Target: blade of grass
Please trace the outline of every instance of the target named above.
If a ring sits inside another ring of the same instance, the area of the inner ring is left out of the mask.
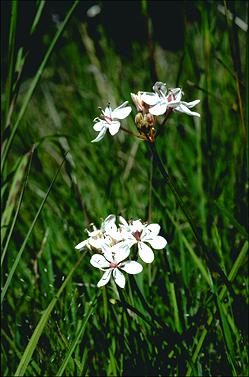
[[[231,223],[238,231],[241,235],[243,235],[248,241],[249,235],[247,231],[234,217],[227,209],[223,204],[219,202],[215,202],[216,205],[225,216],[229,219]]]
[[[196,254],[190,244],[182,232],[181,235],[182,240],[190,254],[194,261],[197,267],[198,267],[209,286],[211,285],[210,278],[210,277],[206,269],[201,260]],[[178,227],[178,225],[171,214],[170,211],[167,211],[167,213],[170,219],[176,228]]]
[[[78,333],[76,337],[69,347],[69,348],[63,361],[56,375],[58,376],[62,376],[73,353],[76,347],[80,340],[83,336],[89,319],[91,315],[92,315],[95,308],[96,302],[97,304],[97,298],[100,296],[101,292],[97,293],[91,303],[85,318],[82,322],[78,331]]]
[[[2,265],[6,252],[8,248],[9,243],[13,232],[19,212],[24,194],[28,181],[32,160],[33,152],[34,152],[34,148],[32,148],[31,152],[30,152],[27,154],[29,158],[29,164],[28,166],[26,175],[25,180],[23,184],[22,191],[21,191],[17,205],[16,211],[14,217],[12,221],[11,227],[9,230],[7,238],[1,257],[1,265]],[[8,209],[8,204],[6,206]],[[2,237],[3,238],[4,238],[3,234]],[[13,183],[14,185],[14,180]]]
[[[226,275],[217,262],[210,252],[209,253],[197,227],[195,226],[194,222],[190,213],[187,209],[182,200],[177,188],[175,184],[165,169],[156,148],[155,143],[146,142],[149,148],[154,157],[155,162],[160,172],[174,195],[175,199],[177,203],[180,207],[186,218],[191,228],[200,250],[207,263],[208,267],[211,271],[215,270],[220,276],[223,281],[227,286],[231,294],[233,293],[233,289]]]
[[[59,173],[65,161],[65,156],[55,175],[51,183],[43,200],[39,208],[31,225],[26,236],[13,264],[8,276],[8,277],[4,286],[1,293],[1,303],[2,303],[6,293],[16,269],[21,257],[26,245],[35,225],[38,218],[45,204],[54,184]]]
[[[231,283],[234,280],[237,274],[239,269],[244,262],[245,259],[247,254],[248,248],[248,241],[246,241],[243,246],[230,272],[228,277]],[[210,314],[206,325],[202,331],[201,335],[196,346],[196,348],[192,357],[192,363],[194,364],[196,361],[201,349],[205,339],[208,332],[208,329],[212,322],[214,318],[214,315],[216,311],[215,307],[214,314]],[[218,296],[220,301],[222,301],[226,292],[227,292],[227,288],[228,287],[224,286]],[[186,376],[191,376],[192,368],[192,366],[189,366],[187,371]]]
[[[42,333],[47,322],[54,307],[71,278],[74,272],[79,265],[86,253],[83,253],[78,260],[61,286],[54,298],[51,301],[47,308],[43,313],[36,327],[28,344],[27,345],[20,362],[15,373],[15,376],[23,376],[25,373],[36,347]]]
[[[19,360],[20,358],[21,360],[22,355],[20,351],[18,349],[15,343],[8,335],[4,330],[5,329],[1,329],[2,333],[2,334],[11,347],[11,348],[15,353]],[[29,371],[30,375],[35,375],[35,372],[38,376],[39,375],[41,374],[41,370],[37,363],[33,360],[28,368],[28,373]],[[32,371],[33,373],[30,372]]]
[[[175,286],[174,283],[170,282],[169,285],[170,292],[171,296],[174,313],[175,325],[175,329],[176,327],[177,332],[181,334],[182,332],[182,328],[179,316],[179,312],[178,307],[176,294],[175,290]]]
[[[31,29],[30,34],[32,35],[35,31],[38,24],[44,8],[46,1],[47,0],[41,0],[38,5],[38,8],[35,16],[34,19]]]
[[[15,43],[16,33],[17,15],[17,11],[18,5],[17,0],[12,0],[11,15],[10,30],[9,35],[8,56],[8,65],[9,69],[6,86],[6,93],[5,112],[5,116],[7,120],[7,114],[9,110],[10,101],[12,92],[12,83],[13,77],[14,63]]]
[[[233,375],[236,376],[238,375],[235,368],[236,362],[234,358],[235,353],[234,352],[233,341],[230,329],[223,307],[218,295],[216,295],[217,302],[217,306],[219,310],[219,314],[223,336],[225,341],[227,356],[232,368]]]
[[[23,156],[20,161],[20,163],[17,169],[13,178],[5,208],[1,219],[1,229],[2,227],[1,236],[1,245],[4,240],[6,233],[6,232],[9,227],[9,223],[11,219],[13,210],[16,206],[17,196],[21,187],[21,184],[25,175],[25,173],[28,163],[30,160],[30,153],[32,152],[29,152]]]
[[[32,81],[30,86],[25,96],[20,110],[17,117],[16,121],[6,142],[3,146],[2,150],[1,169],[2,173],[6,160],[6,159],[12,143],[18,127],[28,106],[30,100],[35,90],[40,78],[49,59],[53,51],[58,40],[62,34],[74,11],[80,0],[76,0],[68,12],[64,20],[61,24],[48,49],[39,67],[35,76]]]

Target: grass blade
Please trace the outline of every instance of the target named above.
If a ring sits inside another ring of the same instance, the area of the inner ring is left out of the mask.
[[[27,234],[20,249],[12,266],[11,270],[9,274],[6,282],[2,290],[1,297],[1,303],[2,303],[8,288],[11,282],[13,276],[18,264],[26,245],[35,225],[38,218],[45,204],[49,194],[50,193],[58,175],[60,171],[65,160],[65,156],[55,175],[42,202],[31,225]]]
[[[231,223],[238,231],[240,233],[248,240],[249,236],[247,231],[246,230],[234,217],[227,209],[224,205],[219,202],[215,202],[216,205],[225,216],[229,219]]]
[[[3,171],[3,168],[6,161],[7,156],[15,135],[20,122],[28,106],[30,100],[35,90],[41,76],[53,50],[58,40],[62,34],[69,20],[72,15],[74,10],[79,2],[79,0],[76,0],[73,4],[67,15],[59,28],[46,53],[39,67],[35,76],[32,81],[28,91],[27,92],[15,123],[12,129],[8,139],[3,147],[1,166],[1,171]]]
[[[7,115],[11,98],[12,90],[12,84],[14,65],[15,40],[16,35],[17,13],[18,4],[17,6],[17,0],[13,0],[15,1],[12,1],[11,16],[10,31],[9,35],[8,58],[8,63],[9,69],[6,86],[6,101],[5,106],[6,114],[6,118],[7,120]]]
[[[69,361],[71,357],[71,356],[75,349],[79,341],[82,337],[84,334],[88,321],[94,310],[97,302],[97,298],[100,294],[101,292],[97,294],[96,294],[92,302],[86,315],[86,318],[82,322],[78,333],[76,337],[73,342],[72,342],[64,359],[61,365],[59,370],[56,375],[58,376],[62,376]]]
[[[38,24],[43,10],[46,2],[45,0],[41,0],[38,5],[38,8],[32,25],[30,34],[32,35],[35,31]]]
[[[32,158],[34,150],[34,148],[32,148],[31,152],[28,153],[30,159],[29,164],[26,175],[24,184],[23,185],[22,191],[21,191],[17,205],[16,211],[12,222],[11,227],[8,233],[8,235],[1,257],[1,265],[2,265],[11,237],[14,229],[21,205],[23,197],[27,184],[31,166]],[[8,205],[6,205],[6,208],[8,208]],[[13,184],[14,186],[14,181]]]
[[[46,324],[53,309],[57,301],[70,280],[74,272],[79,265],[85,255],[84,253],[78,260],[63,283],[55,297],[51,301],[47,308],[43,313],[41,318],[35,329],[29,342],[22,356],[21,360],[15,373],[15,376],[23,376],[26,370],[34,352],[40,337]]]
[[[229,274],[228,278],[230,282],[233,282],[237,274],[239,269],[244,262],[246,256],[248,251],[248,241],[246,241],[243,246]],[[214,318],[214,315],[216,311],[216,308],[213,315],[212,313],[211,313],[207,321],[206,327],[203,329],[192,358],[193,365],[196,361],[201,349],[205,339],[208,332],[208,329],[212,322]],[[218,296],[220,301],[222,301],[227,290],[227,286],[224,286]],[[190,365],[187,371],[186,376],[191,376],[192,370],[192,366]]]
[[[1,243],[2,243],[5,237],[13,211],[16,206],[16,204],[17,196],[21,186],[21,182],[22,182],[25,174],[26,168],[30,159],[30,152],[26,153],[21,159],[14,176],[13,179],[10,189],[8,197],[4,211],[2,215],[1,224]]]

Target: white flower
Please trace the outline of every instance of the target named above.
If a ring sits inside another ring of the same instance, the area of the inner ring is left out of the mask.
[[[151,114],[156,116],[165,114],[168,109],[171,110],[176,111],[190,115],[200,117],[200,113],[190,111],[189,109],[197,105],[201,100],[197,100],[190,102],[186,102],[181,100],[183,93],[181,88],[175,88],[169,90],[166,96],[166,88],[165,84],[158,82],[153,86],[154,93],[149,93],[145,92],[141,95],[141,99],[150,106],[149,111]]]
[[[160,224],[150,224],[148,225],[142,224],[140,220],[133,221],[129,225],[123,217],[119,217],[120,222],[120,226],[122,230],[124,240],[123,243],[131,247],[135,244],[139,245],[138,246],[138,253],[141,259],[146,263],[151,263],[154,259],[154,255],[153,251],[151,247],[155,249],[162,249],[166,246],[167,242],[165,238],[158,235],[160,230]],[[150,246],[147,245],[148,242]]]
[[[124,261],[129,255],[130,251],[130,248],[122,243],[123,244],[119,243],[111,247],[104,246],[102,249],[103,251],[103,255],[98,254],[94,254],[91,258],[90,263],[95,267],[105,272],[100,280],[97,285],[99,287],[106,285],[109,281],[112,273],[115,282],[119,287],[124,288],[125,284],[125,278],[123,274],[120,270],[122,270],[130,274],[137,274],[141,272],[143,268],[142,265],[135,261],[128,260]]]
[[[160,115],[166,112],[167,108],[167,104],[166,93],[167,89],[165,84],[161,82],[156,82],[153,87],[153,89],[155,93],[146,92],[142,92],[141,97],[142,101],[149,105],[150,107],[149,111],[152,115]],[[159,106],[160,104],[160,108],[159,113],[161,114],[158,114],[158,111],[154,111],[155,109],[157,110],[156,106]]]
[[[127,106],[128,102],[126,101],[114,110],[111,109],[110,105],[109,105],[103,110],[101,109],[102,114],[99,118],[95,118],[94,121],[95,123],[93,127],[95,131],[99,132],[98,136],[91,142],[97,142],[103,139],[107,130],[107,128],[112,136],[116,134],[119,130],[120,126],[120,124],[119,120],[126,118],[130,113],[132,109],[131,108],[130,106]]]
[[[190,109],[197,105],[200,101],[201,100],[190,101],[192,102],[186,102],[181,100],[183,93],[181,89],[180,88],[176,88],[169,90],[167,97],[168,105],[168,109],[172,109],[175,111],[187,114],[188,115],[200,117],[200,114],[189,110]]]
[[[150,106],[142,100],[142,92],[139,91],[137,94],[131,93],[131,97],[136,107],[137,111],[145,113],[148,113],[148,110]]]
[[[81,250],[87,247],[91,250],[93,248],[98,250],[102,250],[103,245],[107,245],[111,246],[122,239],[121,234],[117,229],[117,227],[115,223],[116,219],[116,216],[111,214],[102,222],[100,230],[99,228],[98,230],[94,224],[93,227],[93,231],[87,231],[89,238],[81,242],[75,246],[76,249]]]

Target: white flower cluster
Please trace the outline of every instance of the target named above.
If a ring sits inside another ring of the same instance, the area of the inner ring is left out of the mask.
[[[188,102],[182,101],[183,92],[181,88],[175,88],[167,90],[165,83],[157,82],[153,86],[153,92],[147,92],[139,91],[137,94],[131,93],[131,97],[138,111],[144,114],[150,114],[154,116],[162,115],[172,111],[177,112],[184,113],[188,115],[200,117],[199,113],[191,111],[190,109],[197,105],[201,101],[199,100]],[[97,136],[92,142],[97,142],[103,139],[108,129],[112,136],[118,132],[121,126],[120,120],[126,119],[133,109],[128,105],[128,100],[113,110],[110,106],[110,103],[103,111],[102,108],[100,117],[94,119],[94,124],[93,129],[99,133]]]
[[[111,275],[113,275],[114,280],[119,287],[124,288],[125,284],[125,278],[121,270],[131,274],[137,274],[141,272],[143,268],[141,264],[136,261],[129,259],[133,245],[137,245],[137,251],[134,255],[136,259],[138,254],[142,261],[146,263],[151,263],[154,259],[154,253],[152,249],[163,249],[167,243],[166,239],[159,235],[160,227],[158,224],[144,224],[139,220],[133,220],[128,223],[123,217],[119,216],[119,226],[116,225],[116,216],[111,214],[102,223],[99,230],[93,224],[93,230],[88,232],[88,238],[74,247],[79,250],[86,248],[96,252],[91,258],[90,263],[95,267],[105,272],[97,285],[99,287],[103,286],[109,282]]]

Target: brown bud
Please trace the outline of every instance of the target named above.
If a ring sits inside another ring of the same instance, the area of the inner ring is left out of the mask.
[[[155,119],[153,115],[149,113],[145,115],[146,119],[146,123],[147,127],[151,127],[154,126],[155,122]]]
[[[139,129],[140,128],[143,126],[144,122],[144,118],[142,113],[140,112],[136,114],[135,119],[135,123]]]

